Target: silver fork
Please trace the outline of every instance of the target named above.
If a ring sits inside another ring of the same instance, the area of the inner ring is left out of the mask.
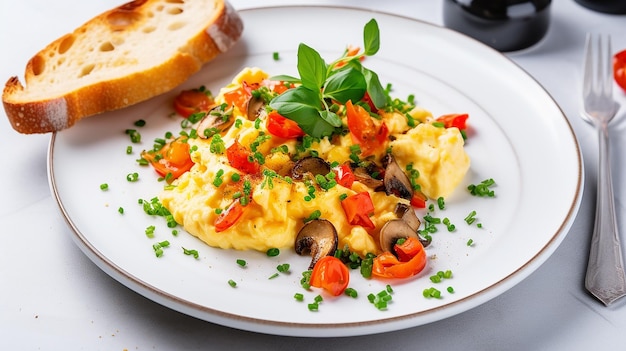
[[[588,34],[586,40],[584,62],[583,91],[584,110],[583,115],[584,119],[594,125],[598,131],[599,145],[599,154],[595,224],[592,237],[585,282],[585,288],[607,306],[626,294],[626,280],[615,211],[609,152],[609,124],[617,112],[619,106],[612,96],[612,59],[610,37],[606,37],[606,42],[604,46],[600,35],[595,43],[593,37]]]

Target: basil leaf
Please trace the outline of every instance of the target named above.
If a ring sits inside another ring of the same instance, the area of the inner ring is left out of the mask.
[[[291,83],[300,83],[301,81],[300,79],[292,76],[286,75],[276,75],[278,76],[273,76],[269,78],[270,80],[275,81],[281,81]]]
[[[314,137],[319,138],[332,135],[335,130],[333,126],[320,117],[321,103],[318,93],[303,86],[299,86],[293,89],[290,89],[279,95],[272,100],[269,105],[273,109],[283,116],[296,122],[304,132]]]
[[[335,113],[331,111],[325,110],[321,111],[320,112],[320,117],[329,124],[334,127],[341,127],[342,125],[342,121],[340,117]]]
[[[317,51],[305,44],[301,43],[298,48],[298,59],[297,66],[301,79],[302,85],[313,91],[318,91],[323,85],[326,78],[326,73],[327,67],[325,62]]]
[[[333,99],[343,104],[347,102],[348,100],[357,101],[361,100],[365,93],[367,85],[364,76],[360,71],[351,67],[347,69],[341,70],[327,79],[323,94],[324,97]]]
[[[380,45],[380,41],[379,28],[377,23],[375,19],[372,19],[365,25],[363,34],[364,38],[364,54],[370,56],[374,55],[378,52]]]
[[[362,72],[365,78],[367,85],[367,92],[375,106],[380,109],[387,103],[387,99],[385,91],[376,73],[362,66]]]

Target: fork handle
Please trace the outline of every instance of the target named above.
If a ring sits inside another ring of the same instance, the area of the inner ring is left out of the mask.
[[[608,122],[600,122],[597,129],[599,133],[599,154],[596,209],[595,220],[585,281],[586,288],[595,296],[607,306],[622,296],[626,295],[626,279],[616,218],[609,152]]]

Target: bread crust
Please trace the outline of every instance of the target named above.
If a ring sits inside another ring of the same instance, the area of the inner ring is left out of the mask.
[[[82,118],[126,107],[148,99],[171,90],[200,70],[203,65],[231,47],[240,37],[243,30],[243,24],[238,14],[226,0],[215,0],[215,10],[212,18],[208,18],[204,29],[189,38],[182,38],[178,50],[171,56],[145,69],[129,71],[120,76],[103,78],[89,84],[81,85],[72,90],[58,94],[51,93],[37,94],[35,99],[29,96],[28,89],[38,89],[37,74],[41,64],[40,60],[51,52],[61,52],[66,43],[86,30],[96,27],[109,29],[111,34],[116,31],[114,17],[120,15],[125,31],[139,30],[142,20],[147,12],[152,11],[154,6],[163,0],[135,0],[94,17],[73,32],[54,41],[32,58],[27,64],[25,74],[26,87],[24,87],[16,76],[9,78],[3,91],[3,103],[6,114],[12,126],[16,131],[26,134],[55,132],[70,127]],[[132,23],[127,22],[129,18],[133,19]]]

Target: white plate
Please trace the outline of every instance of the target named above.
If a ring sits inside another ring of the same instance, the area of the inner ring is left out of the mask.
[[[458,314],[494,298],[527,277],[551,255],[564,238],[575,216],[582,192],[583,176],[580,151],[570,126],[556,103],[532,78],[498,52],[450,30],[402,17],[348,8],[320,7],[280,7],[241,11],[246,27],[244,36],[235,48],[206,66],[179,89],[130,108],[87,119],[52,137],[49,153],[50,187],[80,249],[103,270],[134,291],[170,308],[218,324],[265,333],[296,336],[342,336],[377,333],[421,325]],[[374,16],[381,30],[381,49],[375,57],[366,59],[366,66],[378,72],[383,84],[393,83],[393,95],[402,98],[414,93],[418,102],[436,115],[455,112],[469,112],[472,131],[466,147],[473,163],[461,187],[447,201],[447,208],[434,214],[451,219],[458,229],[452,233],[442,230],[435,234],[427,269],[415,279],[392,283],[393,299],[387,310],[379,311],[367,301],[367,294],[380,292],[388,282],[364,279],[355,271],[350,285],[360,293],[357,298],[325,296],[317,312],[308,311],[307,306],[320,291],[304,292],[299,283],[301,271],[305,270],[309,259],[284,249],[278,257],[270,258],[263,253],[212,249],[184,232],[175,237],[162,219],[146,216],[137,200],[155,197],[162,187],[152,170],[134,163],[141,149],[151,148],[153,140],[169,130],[177,133],[179,120],[170,118],[172,98],[182,89],[205,85],[215,93],[245,66],[258,66],[272,74],[296,74],[296,48],[301,41],[318,50],[327,61],[338,57],[348,44],[362,45],[362,27]],[[496,179],[496,198],[474,198],[463,188],[488,178]],[[126,148],[131,144],[125,132],[137,120],[146,119],[141,145],[133,145],[133,155],[126,155]],[[442,269],[453,271],[453,278],[436,285],[428,277]],[[157,259],[151,245],[166,239],[172,245]],[[442,291],[442,299],[424,299],[421,291],[432,286]],[[279,263],[290,263],[292,272],[269,280]],[[483,228],[467,225],[462,219],[474,209]],[[184,255],[181,247],[200,251],[199,259]],[[149,225],[156,225],[155,239],[148,238],[144,232]],[[139,171],[140,181],[128,183],[126,174]],[[297,302],[292,296],[297,292],[305,293],[305,302]],[[241,257],[249,263],[245,269],[238,266],[235,261]],[[100,191],[100,183],[109,183],[109,191]],[[231,279],[238,283],[234,289],[227,282]],[[280,54],[280,61],[272,59],[275,51]],[[454,293],[446,292],[448,286],[454,287]],[[474,246],[465,245],[472,238]]]

